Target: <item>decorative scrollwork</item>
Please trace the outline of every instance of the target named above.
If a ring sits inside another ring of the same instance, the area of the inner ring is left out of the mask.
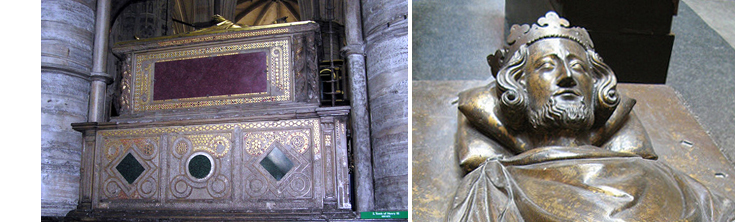
[[[105,138],[102,148],[104,157],[102,174],[100,174],[101,184],[99,188],[103,199],[148,199],[155,198],[158,188],[158,179],[155,173],[158,170],[156,164],[157,160],[156,158],[159,151],[159,137],[150,137]],[[128,155],[132,155],[136,160],[132,161],[144,170],[133,175],[134,182],[124,181],[125,177],[124,171],[119,171],[127,167],[118,168],[123,161]]]
[[[108,143],[105,146],[106,155],[104,156],[106,157],[108,161],[112,161],[114,158],[118,156],[118,155],[124,148],[123,144],[118,140],[114,140],[114,142]]]
[[[255,175],[257,174],[251,174],[246,180],[245,186],[245,190],[247,194],[251,197],[259,197],[266,193],[268,189],[268,186],[266,181],[261,177]]]
[[[135,145],[141,155],[142,158],[149,159],[153,158],[157,152],[158,148],[156,144],[158,142],[155,142],[149,139],[145,139],[147,140],[142,140],[136,141]]]
[[[210,140],[207,146],[212,155],[217,158],[225,156],[227,154],[231,147],[231,143],[229,139],[223,136],[217,135],[219,136],[216,136]]]
[[[290,194],[294,197],[300,197],[305,195],[308,194],[312,187],[311,186],[312,182],[310,178],[304,174],[302,173],[293,173],[289,181],[288,186],[288,190]]]
[[[319,95],[317,79],[317,76],[310,74],[317,72],[318,66],[316,62],[316,47],[314,43],[314,33],[310,33],[294,37],[293,45],[294,63],[294,81],[296,82],[294,91],[299,92],[296,96],[298,101],[311,102],[318,102]]]
[[[222,198],[226,196],[230,191],[231,189],[229,180],[224,176],[220,174],[215,177],[208,180],[207,186],[207,190],[210,195],[215,198]]]
[[[142,198],[152,198],[155,194],[157,190],[156,179],[150,177],[140,183],[139,182],[137,188],[138,192]]]
[[[130,82],[132,78],[131,73],[131,58],[127,56],[123,62],[122,69],[122,76],[119,86],[118,84],[120,94],[117,101],[118,107],[120,113],[129,113],[131,110],[131,105],[130,101],[131,95],[131,84]]]
[[[309,142],[307,134],[303,132],[296,132],[289,134],[287,141],[292,146],[300,153],[304,153],[309,147]]]
[[[193,189],[187,181],[187,178],[183,175],[179,175],[175,177],[174,177],[170,185],[170,190],[174,197],[179,198],[185,198],[190,196],[192,192]]]
[[[121,191],[122,193],[122,190],[121,181],[114,178],[111,178],[104,183],[103,188],[102,190],[105,196],[110,197],[114,197],[118,196]]]
[[[174,145],[172,150],[172,154],[177,158],[180,158],[187,153],[188,153],[192,146],[191,142],[188,140],[184,138],[179,138],[175,140]]]
[[[241,193],[246,199],[259,198],[302,198],[313,193],[313,188],[311,158],[317,150],[314,146],[323,146],[324,137],[320,133],[322,125],[318,119],[301,119],[297,120],[266,121],[200,125],[107,130],[100,131],[98,135],[102,137],[101,158],[100,163],[103,168],[98,188],[101,200],[140,199],[151,199],[168,198],[181,201],[214,200],[227,200],[232,197],[234,184],[242,184],[246,189]],[[282,144],[281,149],[294,162],[294,167],[279,181],[269,180],[265,171],[257,168],[262,157],[274,143]],[[127,154],[132,154],[145,169],[133,182],[128,183],[116,168]],[[211,156],[211,172],[203,177],[191,177],[188,173],[188,160],[199,153]],[[239,172],[242,182],[233,182],[233,170],[241,167],[233,167],[231,157],[235,145],[240,146],[249,173]],[[160,157],[167,157],[165,173],[160,173]],[[161,190],[160,179],[165,176],[165,191]],[[160,155],[162,144],[166,144],[165,155]],[[166,138],[166,143],[159,143],[162,138]],[[240,138],[239,142],[234,142],[232,138]],[[234,131],[243,133],[236,137]],[[328,141],[336,139],[333,135]]]

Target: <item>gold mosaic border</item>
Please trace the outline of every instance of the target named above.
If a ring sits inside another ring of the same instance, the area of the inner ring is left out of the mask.
[[[250,129],[257,130],[287,129],[295,127],[309,127],[312,131],[311,135],[313,143],[314,154],[320,153],[321,139],[320,123],[319,119],[299,119],[297,120],[289,120],[273,121],[215,124],[202,125],[184,126],[156,127],[146,128],[126,129],[100,130],[97,135],[105,138],[116,137],[134,137],[156,135],[176,133],[203,133],[214,132],[231,131],[238,127],[241,129],[246,130]],[[98,141],[104,141],[101,137]]]
[[[167,46],[187,44],[193,43],[213,41],[230,39],[248,37],[266,35],[279,34],[286,33],[289,31],[286,27],[281,29],[262,30],[251,32],[237,33],[220,35],[208,36],[204,37],[187,39],[175,40],[167,41],[158,43],[159,46]]]
[[[133,80],[133,111],[137,112],[153,110],[162,110],[243,104],[266,102],[287,101],[291,98],[291,79],[290,75],[291,57],[289,39],[282,39],[273,41],[209,47],[185,50],[140,54],[136,54]],[[269,86],[268,93],[254,93],[190,98],[171,100],[153,100],[152,89],[152,82],[154,78],[155,62],[191,59],[213,56],[220,56],[231,55],[260,49],[268,51],[267,66],[268,72],[267,79]],[[283,93],[279,95],[271,95],[275,89]]]

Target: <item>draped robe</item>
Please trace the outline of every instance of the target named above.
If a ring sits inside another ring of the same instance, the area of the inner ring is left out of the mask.
[[[592,145],[573,147],[550,146],[529,148],[522,132],[515,132],[504,125],[496,113],[495,86],[493,82],[489,85],[469,90],[460,94],[460,122],[456,146],[461,165],[470,172],[463,178],[447,215],[447,221],[721,221],[726,222],[735,221],[735,202],[709,189],[696,180],[673,169],[659,161],[641,124],[631,112],[635,100],[624,98],[607,123],[591,130],[598,138]],[[484,106],[477,106],[480,101]]]

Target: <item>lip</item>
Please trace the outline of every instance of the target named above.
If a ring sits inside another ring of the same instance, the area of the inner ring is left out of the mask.
[[[563,96],[581,96],[581,92],[577,91],[579,90],[569,89],[561,89],[563,90],[559,90],[553,94],[555,95],[554,96],[562,95]]]

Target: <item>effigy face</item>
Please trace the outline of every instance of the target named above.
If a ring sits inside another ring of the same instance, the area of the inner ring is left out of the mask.
[[[527,73],[519,81],[529,94],[529,118],[534,127],[557,125],[563,127],[582,129],[591,127],[593,119],[593,111],[594,106],[592,98],[593,79],[590,75],[591,66],[586,55],[585,49],[580,45],[570,40],[555,38],[540,41],[529,46],[528,49],[531,53],[523,72]],[[552,117],[554,109],[560,110],[559,117]],[[555,121],[561,118],[561,122]]]
[[[462,168],[468,172],[461,181],[447,216],[447,221],[730,221],[735,219],[735,203],[704,186],[696,180],[658,161],[646,131],[632,110],[636,100],[619,95],[615,75],[594,51],[594,46],[585,29],[569,26],[569,22],[550,11],[534,25],[512,26],[505,48],[487,58],[497,80],[486,86],[469,89],[459,94],[459,110],[458,129],[455,146]]]

